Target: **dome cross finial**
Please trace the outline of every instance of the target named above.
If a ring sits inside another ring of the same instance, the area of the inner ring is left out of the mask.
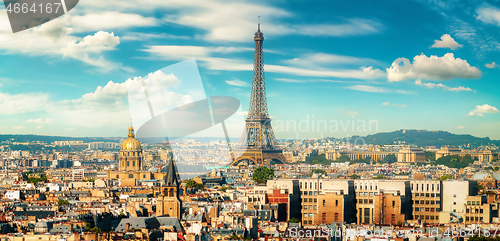
[[[128,137],[130,137],[134,138],[135,136],[133,127],[132,122],[132,118],[131,121],[131,125],[129,129],[129,132]]]

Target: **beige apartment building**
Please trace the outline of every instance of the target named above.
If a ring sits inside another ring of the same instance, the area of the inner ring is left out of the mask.
[[[301,196],[301,210],[302,222],[305,226],[309,225],[328,224],[335,222],[344,222],[351,223],[355,221],[354,208],[354,184],[353,180],[325,179],[312,178],[299,179],[299,185]]]
[[[420,220],[425,223],[439,223],[439,212],[441,212],[441,194],[442,186],[441,181],[435,180],[411,180],[410,183],[412,195],[413,206],[413,210],[412,212],[414,220]]]
[[[356,215],[358,224],[393,224],[404,223],[411,215],[411,208],[410,185],[409,181],[397,180],[380,180],[373,179],[369,180],[354,180],[354,184],[356,196]]]

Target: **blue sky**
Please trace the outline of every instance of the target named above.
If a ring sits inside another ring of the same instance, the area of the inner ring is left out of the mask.
[[[264,49],[268,106],[277,138],[313,138],[330,136],[341,137],[405,129],[442,130],[500,139],[500,100],[498,96],[500,67],[500,1],[494,1],[245,1],[169,1],[153,0],[145,2],[118,0],[83,0],[69,13],[40,27],[12,34],[3,3],[0,15],[0,133],[60,135],[69,136],[125,136],[130,122],[127,94],[133,80],[184,60],[195,58],[207,96],[226,95],[239,98],[243,111],[248,110],[254,49],[253,35],[257,27],[257,16],[261,16],[261,29],[265,36]]]

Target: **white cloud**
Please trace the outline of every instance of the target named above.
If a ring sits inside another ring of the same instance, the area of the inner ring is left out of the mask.
[[[225,81],[225,82],[230,85],[243,87],[248,86],[249,86],[251,85],[247,83],[238,79],[233,79],[235,80],[231,80]]]
[[[485,105],[477,105],[475,109],[468,113],[468,116],[483,116],[484,113],[499,113],[499,111],[497,108],[487,104],[483,104]]]
[[[343,112],[341,110],[340,114],[347,116],[355,116],[359,115],[359,113],[355,111],[351,111]]]
[[[267,5],[253,2],[206,0],[181,1],[167,0],[151,0],[137,4],[131,1],[115,0],[100,1],[94,0],[81,2],[79,6],[86,9],[87,12],[100,11],[103,9],[113,9],[119,12],[126,12],[135,11],[139,12],[150,11],[157,11],[168,10],[163,19],[167,22],[191,27],[203,30],[204,34],[201,37],[206,40],[214,42],[225,41],[240,42],[244,42],[248,41],[248,36],[252,36],[256,29],[257,16],[262,16],[261,20],[262,24],[261,28],[263,32],[272,32],[274,36],[295,34],[296,35],[321,36],[347,36],[364,35],[378,33],[383,29],[383,25],[375,20],[359,18],[351,18],[334,23],[324,24],[283,24],[283,18],[293,18],[294,14],[285,10]]]
[[[41,93],[16,94],[13,95],[6,93],[0,93],[0,106],[3,106],[0,109],[0,115],[9,115],[30,112],[38,111],[46,109],[48,104],[50,104],[49,97],[47,94]]]
[[[39,118],[37,119],[30,119],[26,122],[28,123],[43,124],[52,124],[54,123],[54,119],[49,118],[45,119],[43,118]]]
[[[86,63],[92,66],[100,67],[104,70],[108,70],[121,67],[120,65],[109,61],[105,59],[103,53],[114,49],[120,42],[118,37],[111,33],[100,31],[82,38],[72,35],[74,29],[69,26],[72,18],[68,15],[48,22],[38,27],[12,34],[5,11],[0,11],[0,44],[0,52],[7,54],[21,54],[39,56],[44,55],[75,59]]]
[[[433,79],[446,80],[456,78],[479,78],[481,75],[481,71],[475,67],[470,66],[467,61],[454,57],[453,53],[448,53],[441,57],[432,55],[429,57],[423,54],[415,56],[413,60],[413,65],[407,58],[397,58],[392,64],[390,68],[387,68],[387,77],[390,82],[396,82],[411,79]]]
[[[464,45],[458,44],[449,34],[445,34],[441,36],[441,40],[435,40],[435,43],[430,47],[435,48],[449,48],[453,50],[454,50],[463,46]]]
[[[246,51],[253,51],[253,48],[233,47],[214,47],[192,46],[150,46],[143,50],[161,59],[170,60],[182,60],[195,58],[203,62],[204,66],[209,69],[214,70],[241,71],[253,71],[253,64],[244,60],[215,57],[210,56],[216,53],[221,54]],[[299,67],[267,64],[265,67],[265,72],[283,73],[301,76],[324,77],[349,78],[364,79],[372,79],[384,77],[386,75],[382,70],[371,67],[361,67],[358,69],[347,69],[333,70],[325,68],[316,68],[312,69]]]
[[[468,87],[458,86],[460,87],[450,87],[443,84],[439,83],[438,84],[429,82],[428,83],[424,83],[420,80],[416,80],[415,83],[416,84],[420,86],[424,86],[428,88],[442,88],[443,90],[459,92],[460,91],[472,91],[477,92]]]
[[[495,62],[491,62],[493,63],[489,63],[485,64],[485,67],[490,68],[494,68],[498,66]]]
[[[500,9],[490,5],[484,5],[476,10],[477,18],[477,19],[482,21],[482,22],[495,25],[500,26]]]
[[[457,129],[464,129],[466,127],[462,126],[458,126]]]
[[[138,14],[133,13],[111,12],[93,12],[78,16],[71,16],[71,25],[75,32],[83,32],[103,30],[107,30],[111,31],[117,29],[124,28],[137,27],[154,26],[158,24],[159,20],[155,18],[149,17],[144,17]]]
[[[185,60],[195,58],[199,59],[203,59],[208,56],[212,55],[214,53],[229,53],[249,51],[254,51],[254,48],[240,47],[226,47],[222,46],[218,47],[191,46],[180,46],[168,45],[166,46],[148,46],[144,51],[151,53],[156,56],[166,60]]]
[[[387,106],[391,104],[389,102],[385,102],[381,104],[384,106]]]
[[[361,91],[366,92],[383,93],[391,92],[386,88],[382,87],[378,87],[366,85],[355,85],[346,87],[344,87],[348,89]]]
[[[181,39],[186,40],[191,39],[191,37],[185,36],[181,36],[163,33],[158,34],[146,33],[134,32],[130,32],[125,35],[121,37],[121,40],[128,41],[143,41],[151,39]]]

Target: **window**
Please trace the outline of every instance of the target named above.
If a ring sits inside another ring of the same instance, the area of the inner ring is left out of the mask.
[[[338,200],[335,200],[335,205],[338,206]]]
[[[392,201],[392,206],[395,207],[395,201]]]
[[[433,212],[435,211],[435,208],[431,208],[430,211]]]
[[[433,197],[436,195],[433,193],[430,194],[432,198]]]
[[[308,206],[306,205],[305,204],[304,209],[308,209]]]
[[[146,178],[146,175],[143,175],[143,178]]]
[[[307,217],[309,215],[306,213],[304,213],[304,217]]]
[[[127,177],[132,178],[134,177],[133,174],[128,174],[130,175]]]
[[[372,204],[373,203],[373,199],[369,199],[369,203]]]
[[[338,222],[338,219],[339,215],[340,214],[336,213],[335,212],[334,217],[335,222]]]
[[[127,161],[127,166],[131,166],[129,164],[129,161]]]
[[[483,209],[481,209],[483,208],[479,209],[480,213],[483,213]]]
[[[302,182],[299,183],[299,188],[302,189]]]
[[[456,194],[455,193],[453,197],[456,198]]]
[[[453,202],[453,205],[456,205],[456,202]]]
[[[326,200],[323,200],[323,206],[325,206],[326,202]]]
[[[116,178],[119,178],[119,175],[116,175]]]
[[[418,197],[419,197],[419,193],[415,193],[415,196]]]
[[[427,192],[429,189],[429,184],[425,185],[427,186]]]
[[[320,189],[322,189],[322,181],[320,184]]]
[[[372,196],[373,196],[373,192],[370,192],[369,195]]]
[[[429,197],[430,194],[428,193],[426,193],[426,197]]]
[[[419,200],[415,200],[414,202],[415,204],[419,204]]]
[[[434,184],[432,184],[432,191],[434,191]]]
[[[309,217],[313,217],[313,214],[311,213],[309,213]]]
[[[419,208],[415,208],[415,212],[418,212],[419,210]]]

